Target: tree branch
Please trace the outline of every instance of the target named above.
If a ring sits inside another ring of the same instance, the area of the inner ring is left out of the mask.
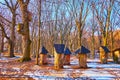
[[[10,39],[7,35],[4,28],[2,24],[0,22],[0,26],[2,33],[3,31],[3,34],[6,39]]]
[[[6,4],[6,5],[12,12],[12,9],[8,1],[6,0],[4,0]]]
[[[7,22],[12,24],[12,22],[5,18],[1,15],[0,14],[0,18],[6,21],[7,21]]]
[[[26,0],[26,2],[24,3],[28,4],[30,0]]]

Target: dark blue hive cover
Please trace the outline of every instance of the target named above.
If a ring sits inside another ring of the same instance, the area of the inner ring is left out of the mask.
[[[89,50],[83,46],[82,46],[77,50],[75,52],[76,54],[80,53],[81,54],[85,54],[90,53],[90,50]]]
[[[64,51],[65,45],[63,44],[54,44],[55,49],[58,54],[60,54],[64,53]]]
[[[65,55],[67,55],[71,54],[71,51],[66,47],[65,51],[64,52]]]
[[[108,48],[105,46],[101,46],[107,54],[108,53],[110,52]]]
[[[48,53],[47,49],[43,46],[41,52],[41,54],[47,54]]]

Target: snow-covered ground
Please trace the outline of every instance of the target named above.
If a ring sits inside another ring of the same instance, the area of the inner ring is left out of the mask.
[[[72,59],[71,64],[71,65],[64,66],[64,68],[58,71],[51,69],[49,69],[49,67],[41,69],[39,69],[41,67],[36,65],[34,66],[33,67],[33,68],[36,67],[36,70],[38,66],[38,70],[37,70],[33,72],[29,71],[24,74],[27,75],[28,75],[33,78],[37,80],[41,79],[40,78],[49,80],[58,79],[64,79],[71,80],[75,79],[80,80],[78,79],[83,80],[114,80],[118,79],[119,80],[120,78],[120,65],[118,64],[116,64],[112,62],[108,62],[108,64],[100,64],[99,61],[100,63],[99,59],[90,59],[86,60],[89,62],[87,63],[89,68],[87,69],[80,69],[76,68],[76,69],[74,68],[78,66],[78,60],[76,59]]]
[[[87,64],[89,68],[85,69],[79,69],[78,66],[78,59],[75,56],[71,57],[71,65],[64,65],[64,68],[59,70],[59,71],[54,70],[53,60],[54,62],[53,58],[49,58],[49,63],[51,63],[45,66],[43,66],[35,65],[35,60],[33,59],[32,61],[28,62],[21,63],[12,61],[18,59],[18,57],[12,58],[4,58],[6,57],[0,58],[0,78],[3,77],[16,77],[14,78],[22,77],[26,77],[31,78],[37,80],[42,80],[40,79],[47,80],[75,80],[73,79],[78,80],[120,80],[120,64],[115,64],[110,58],[108,64],[100,64],[100,63],[99,59],[89,59],[87,60]]]

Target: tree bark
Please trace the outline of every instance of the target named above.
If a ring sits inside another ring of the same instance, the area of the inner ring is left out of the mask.
[[[4,50],[4,34],[1,30],[2,35],[1,38],[1,44],[0,51],[3,52]]]
[[[9,57],[14,57],[14,43],[10,38],[8,41],[8,49]]]

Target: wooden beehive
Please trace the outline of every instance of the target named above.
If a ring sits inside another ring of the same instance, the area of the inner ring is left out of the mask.
[[[40,55],[40,65],[44,65],[48,63],[47,60],[47,54],[48,52],[44,46],[43,45]]]
[[[64,58],[65,62],[64,60],[64,65],[70,65],[70,58],[71,52],[67,47],[64,52]]]
[[[79,67],[82,68],[87,68],[87,53],[90,53],[90,51],[86,48],[83,46],[82,46],[77,50],[76,49],[75,53],[78,54],[79,63]]]
[[[100,62],[104,64],[108,63],[107,62],[108,56],[109,51],[110,52],[108,48],[106,46],[102,46],[99,48],[100,52]]]
[[[61,68],[63,68],[63,64],[62,55],[64,53],[64,49],[65,45],[63,44],[54,44],[54,68],[57,70]]]

